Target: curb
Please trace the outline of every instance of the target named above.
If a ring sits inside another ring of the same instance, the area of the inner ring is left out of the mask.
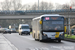
[[[65,38],[64,41],[66,41],[75,42],[75,39],[73,39]]]

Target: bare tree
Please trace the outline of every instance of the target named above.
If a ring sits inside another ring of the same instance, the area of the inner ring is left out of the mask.
[[[22,6],[21,1],[19,0],[13,0],[11,1],[12,3],[12,7],[14,11],[15,9],[15,11],[20,9]]]
[[[21,9],[22,7],[21,1],[19,0],[6,0],[3,2],[1,2],[2,10],[16,10],[14,11]]]
[[[69,9],[70,7],[70,5],[68,4],[63,4],[62,7],[62,9]]]
[[[53,8],[53,4],[51,2],[49,3],[42,1],[40,4],[40,10],[51,10]]]
[[[52,2],[48,3],[48,10],[54,9],[52,8],[54,7],[52,3],[50,3]]]
[[[70,3],[71,1],[71,6],[75,6],[75,0],[71,0]]]
[[[31,8],[31,10],[37,10],[37,6],[38,7],[36,3],[34,3]]]
[[[57,3],[55,4],[56,10],[62,9],[62,5],[61,5]]]
[[[3,1],[5,2],[1,2],[1,4],[2,10],[10,10],[11,8],[11,2],[8,0]]]
[[[47,2],[43,2],[43,0],[40,4],[40,8],[38,9],[42,10],[46,10],[48,7],[48,3]]]

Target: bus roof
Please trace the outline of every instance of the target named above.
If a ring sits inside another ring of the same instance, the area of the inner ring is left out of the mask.
[[[33,20],[46,16],[62,16],[58,14],[43,14],[45,15],[41,15],[40,17],[33,18]]]

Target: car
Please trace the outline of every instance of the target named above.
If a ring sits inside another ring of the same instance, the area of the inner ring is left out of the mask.
[[[26,35],[30,35],[30,29],[28,24],[19,24],[19,35],[26,34]]]
[[[11,32],[14,33],[16,33],[16,29],[15,28],[11,28]]]
[[[75,29],[73,28],[72,27],[71,32],[74,36],[75,34]]]
[[[3,34],[8,33],[12,34],[11,33],[11,30],[7,28],[4,28],[3,30]]]

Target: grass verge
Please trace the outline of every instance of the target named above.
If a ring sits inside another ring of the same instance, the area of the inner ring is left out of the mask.
[[[65,34],[65,38],[75,39],[75,35],[70,36],[69,34],[67,38],[67,34]]]

